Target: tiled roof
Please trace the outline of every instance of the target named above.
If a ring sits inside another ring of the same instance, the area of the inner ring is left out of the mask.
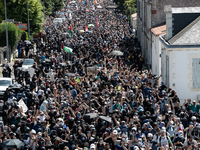
[[[132,14],[131,16],[133,20],[137,20],[137,13]]]
[[[151,27],[151,31],[154,35],[158,36],[162,34],[166,33],[166,25],[161,25],[163,26],[159,26],[152,28]]]
[[[173,44],[180,44],[178,45],[185,44],[199,44],[200,42],[200,16],[196,19],[182,30],[168,41],[170,42],[168,43]]]

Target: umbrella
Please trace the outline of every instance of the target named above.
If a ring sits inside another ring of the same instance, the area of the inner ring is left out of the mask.
[[[82,30],[79,30],[79,33],[84,33],[86,31]]]
[[[102,9],[102,6],[98,5],[100,6],[97,6],[97,8]]]
[[[110,54],[112,55],[121,56],[123,55],[123,52],[115,50],[116,51],[112,51]]]
[[[94,24],[89,24],[88,27],[94,27]]]
[[[0,146],[4,148],[11,149],[16,148],[20,148],[25,145],[24,144],[24,143],[18,139],[9,139],[7,140],[2,143],[1,144]]]
[[[75,74],[73,73],[66,73],[66,76],[71,77],[75,77]]]
[[[31,42],[27,40],[25,40],[24,43],[28,45],[32,43]]]
[[[83,119],[87,120],[94,119],[98,117],[98,114],[96,113],[87,113],[89,114],[85,114],[83,117]]]
[[[11,100],[9,100],[5,102],[5,105],[13,107],[11,106],[18,106],[18,102]]]
[[[99,116],[99,118],[110,123],[112,123],[112,118],[111,117],[103,116]]]

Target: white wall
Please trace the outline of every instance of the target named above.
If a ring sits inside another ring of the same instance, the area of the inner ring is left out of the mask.
[[[157,75],[155,76],[159,76],[161,73],[161,56],[160,58],[161,50],[161,42],[159,40],[159,36],[154,36],[156,35],[152,34],[152,73],[155,74]]]
[[[192,66],[192,59],[195,58],[200,58],[200,49],[191,49],[193,50],[181,49],[177,50],[173,49],[175,50],[168,50],[169,62],[169,86],[177,92],[177,94],[182,102],[184,101],[184,99],[190,98],[193,100],[197,100],[197,95],[200,95],[200,89],[193,89],[193,85]]]
[[[131,25],[133,29],[136,29],[136,24],[137,20],[133,20],[132,15],[131,17]]]

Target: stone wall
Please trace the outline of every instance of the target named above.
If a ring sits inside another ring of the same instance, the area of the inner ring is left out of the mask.
[[[172,9],[174,7],[199,7],[200,5],[200,0],[152,0],[152,6],[153,4],[152,10],[153,14],[152,15],[152,27],[154,27],[162,24],[166,22],[166,17],[164,11],[164,6],[167,5],[172,5]]]

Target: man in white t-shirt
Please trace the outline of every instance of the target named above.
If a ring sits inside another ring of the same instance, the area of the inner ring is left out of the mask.
[[[36,131],[32,129],[30,132],[30,137],[28,137],[27,141],[29,145],[31,150],[36,150],[38,146],[38,142],[37,144],[38,140],[36,135]]]
[[[161,135],[157,140],[158,145],[159,147],[163,147],[167,150],[169,150],[169,147],[173,148],[173,145],[171,139],[167,136],[166,135],[164,131],[162,130],[160,131]]]
[[[49,119],[49,117],[46,112],[45,115],[43,111],[41,111],[39,116],[36,117],[42,122],[44,122],[45,119]]]

